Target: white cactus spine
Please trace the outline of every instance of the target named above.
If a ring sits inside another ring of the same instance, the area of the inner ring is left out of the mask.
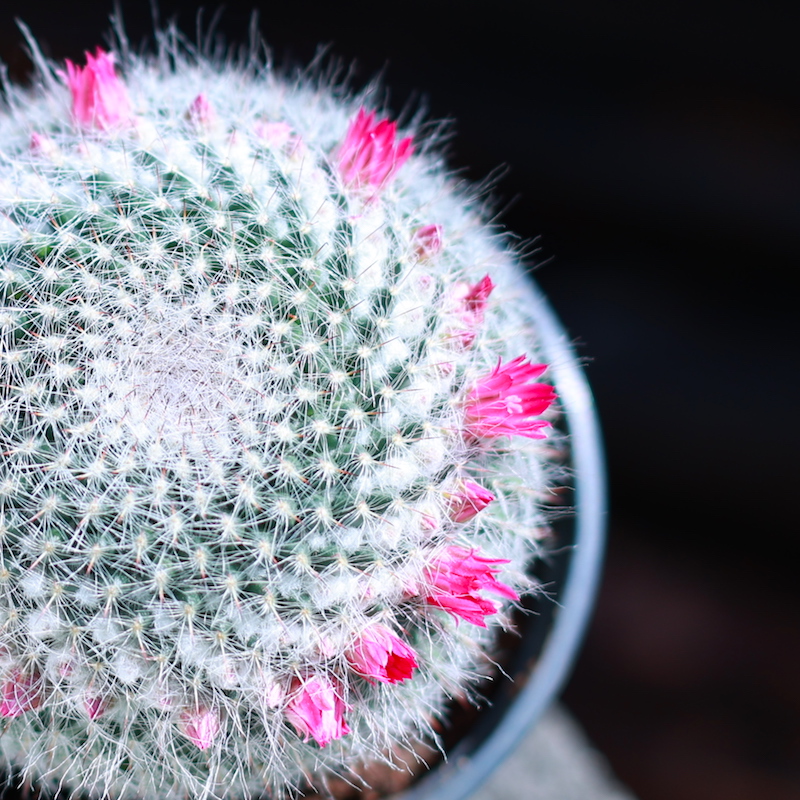
[[[554,470],[541,427],[553,394],[528,364],[510,367],[522,352],[536,361],[536,333],[526,316],[521,267],[470,200],[458,194],[435,154],[411,154],[413,130],[402,140],[333,87],[286,80],[270,71],[189,58],[165,35],[157,59],[128,59],[119,78],[101,51],[64,75],[44,65],[35,91],[9,89],[0,132],[0,714],[8,718],[0,743],[5,763],[42,782],[110,798],[250,797],[267,790],[280,794],[386,754],[393,745],[428,736],[446,698],[469,690],[511,599],[533,588],[524,573],[547,523],[543,508]],[[457,562],[473,582],[447,571]]]

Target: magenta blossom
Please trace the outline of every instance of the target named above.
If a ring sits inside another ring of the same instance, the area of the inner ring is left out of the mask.
[[[347,659],[354,670],[372,682],[398,683],[412,676],[413,669],[418,667],[417,656],[414,650],[388,628],[381,624],[374,624],[367,627],[347,654]]]
[[[465,522],[469,520],[496,499],[495,495],[489,490],[470,480],[464,480],[461,489],[453,493],[450,499],[450,517],[456,522]]]
[[[547,435],[541,431],[550,424],[546,421],[532,418],[543,413],[556,398],[555,390],[548,384],[531,382],[547,369],[547,364],[530,364],[525,356],[520,356],[504,365],[500,359],[492,372],[478,381],[468,394],[465,405],[466,429],[475,437],[493,437],[517,435],[539,439]]]
[[[83,705],[88,716],[92,721],[103,715],[110,705],[107,699],[99,696],[91,695],[84,699]]]
[[[187,115],[190,121],[197,125],[204,127],[212,124],[216,116],[213,107],[204,93],[199,93],[188,108]]]
[[[397,124],[385,119],[375,123],[375,112],[367,112],[361,107],[356,118],[351,123],[339,152],[339,166],[342,177],[346,183],[359,187],[365,186],[378,187],[384,185],[414,152],[411,136],[396,142]]]
[[[485,617],[498,611],[496,603],[481,596],[480,591],[488,591],[513,600],[519,599],[512,588],[498,581],[495,576],[500,565],[508,563],[508,560],[487,558],[478,554],[476,550],[451,545],[444,556],[437,559],[427,571],[427,577],[433,587],[426,599],[430,604],[440,607],[452,615],[486,628]]]
[[[40,705],[42,698],[42,681],[38,674],[24,674],[20,671],[15,669],[6,678],[0,686],[0,716],[8,718],[16,718],[28,711],[35,709]]]
[[[461,299],[461,304],[464,312],[475,315],[481,323],[488,303],[488,298],[495,286],[495,285],[488,274],[475,284],[469,286]]]
[[[67,60],[67,81],[72,97],[72,114],[75,121],[83,126],[107,129],[128,124],[132,121],[132,113],[127,91],[124,84],[115,73],[113,56],[97,47],[96,54],[86,53],[87,65],[82,68]]]
[[[221,725],[219,716],[215,711],[201,707],[194,711],[185,713],[181,721],[181,729],[186,736],[198,749],[205,750],[209,748],[221,730]]]
[[[292,685],[292,696],[287,705],[286,714],[289,721],[306,740],[311,736],[320,747],[324,747],[331,741],[350,733],[344,716],[347,707],[340,697],[340,689],[327,679],[318,675],[303,680],[295,679]]]
[[[426,260],[431,258],[437,254],[442,248],[443,243],[442,239],[443,229],[442,225],[430,224],[421,227],[415,231],[414,236],[415,251],[418,258],[422,260]]]
[[[453,305],[453,309],[458,322],[458,329],[453,333],[463,348],[468,348],[473,344],[478,328],[482,325],[485,311],[488,305],[488,299],[495,285],[488,274],[478,282],[471,285],[464,282],[457,283],[454,287],[450,301]]]

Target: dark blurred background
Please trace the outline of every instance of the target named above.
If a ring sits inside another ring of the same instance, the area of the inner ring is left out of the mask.
[[[502,223],[530,244],[537,275],[586,361],[604,425],[611,482],[610,538],[605,576],[595,620],[564,699],[621,778],[643,800],[787,800],[800,798],[800,594],[797,588],[800,542],[796,511],[800,443],[796,274],[800,258],[800,4],[742,0],[659,3],[519,0],[306,1],[260,4],[260,28],[280,62],[308,63],[320,42],[349,65],[357,87],[382,71],[394,112],[425,103],[431,118],[455,120],[449,160],[458,173],[476,181],[493,172]],[[4,0],[0,9],[0,54],[15,79],[24,80],[31,68],[14,18],[25,20],[49,56],[75,58],[104,40],[112,3]],[[254,0],[229,0],[216,28],[231,42],[245,42]],[[153,32],[147,0],[121,0],[130,40],[140,43]],[[161,22],[174,17],[190,35],[195,30],[197,2],[161,0]]]

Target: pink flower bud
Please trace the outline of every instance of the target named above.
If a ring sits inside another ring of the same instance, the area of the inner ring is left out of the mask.
[[[427,514],[422,514],[421,525],[422,529],[428,532],[432,532],[437,530],[439,526],[437,520],[434,516]]]
[[[201,93],[194,99],[186,113],[189,120],[199,126],[208,126],[215,120],[215,113],[205,94]]]
[[[358,187],[368,186],[380,187],[386,184],[411,155],[414,150],[411,137],[407,137],[396,143],[397,124],[384,119],[376,123],[375,112],[367,112],[361,107],[355,120],[351,123],[339,152],[339,164],[340,172],[345,183]]]
[[[354,646],[346,654],[348,661],[354,670],[372,682],[398,683],[412,676],[413,669],[418,668],[417,655],[413,649],[383,624],[372,624],[359,636]]]
[[[209,748],[220,732],[221,724],[217,711],[201,707],[196,710],[184,713],[179,726],[186,737],[200,750],[205,750]]]
[[[528,363],[525,356],[520,356],[504,365],[500,360],[492,372],[478,381],[468,394],[465,405],[466,429],[473,436],[486,438],[517,435],[538,439],[545,438],[546,434],[541,431],[550,424],[546,421],[532,418],[543,413],[556,398],[554,388],[547,384],[530,382],[547,370],[547,365]]]
[[[488,273],[480,281],[473,285],[468,286],[467,290],[461,300],[461,304],[464,312],[477,316],[478,322],[482,322],[484,313],[488,303],[488,298],[495,286]]]
[[[488,591],[510,599],[517,600],[518,596],[511,587],[496,580],[495,573],[508,560],[487,558],[477,554],[477,550],[451,546],[444,555],[436,560],[427,571],[427,577],[432,587],[429,594],[426,598],[427,602],[471,623],[485,627],[485,617],[497,612],[498,606],[492,601],[481,596],[479,592]]]
[[[58,676],[62,678],[68,678],[73,672],[75,668],[74,662],[71,658],[67,659],[66,658],[58,664],[57,671]]]
[[[473,517],[496,499],[493,493],[473,481],[465,480],[460,490],[452,494],[450,504],[450,515],[454,522],[466,522]]]
[[[66,61],[67,73],[66,77],[68,86],[72,95],[72,116],[79,125],[107,129],[132,123],[132,112],[125,85],[114,72],[114,56],[97,47],[96,54],[86,53],[87,62],[85,67],[80,67],[68,60]]]
[[[488,304],[488,298],[494,288],[494,284],[488,274],[477,283],[473,285],[463,282],[456,284],[449,299],[456,322],[455,329],[453,334],[462,348],[467,348],[472,346],[479,327],[483,324],[485,310]]]
[[[42,680],[38,673],[24,674],[19,669],[13,669],[0,686],[0,716],[8,718],[16,718],[28,711],[35,709],[40,705],[42,698]]]
[[[441,225],[431,224],[422,227],[416,230],[414,236],[415,251],[418,258],[422,260],[431,258],[437,254],[442,248],[443,241],[442,240],[443,228]]]
[[[84,701],[84,707],[89,718],[92,720],[96,719],[103,715],[110,705],[109,701],[105,698],[97,696],[89,696]]]
[[[289,701],[285,712],[288,720],[307,741],[309,737],[313,738],[320,747],[325,747],[332,740],[342,737],[350,732],[344,717],[347,707],[340,697],[340,688],[327,678],[320,676],[312,676],[303,680],[295,679],[292,684],[292,696]]]

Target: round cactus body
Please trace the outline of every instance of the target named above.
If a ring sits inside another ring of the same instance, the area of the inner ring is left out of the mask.
[[[525,572],[546,528],[544,506],[553,475],[548,425],[554,394],[539,363],[519,263],[413,129],[405,132],[330,86],[287,80],[268,70],[187,58],[165,36],[157,59],[115,58],[101,50],[59,70],[42,64],[35,90],[9,89],[0,121],[0,711],[0,751],[7,766],[42,784],[110,798],[278,797],[337,774],[352,780],[363,761],[391,758],[392,748],[429,737],[448,697],[464,695],[486,669],[492,642],[520,594],[534,589]]]

